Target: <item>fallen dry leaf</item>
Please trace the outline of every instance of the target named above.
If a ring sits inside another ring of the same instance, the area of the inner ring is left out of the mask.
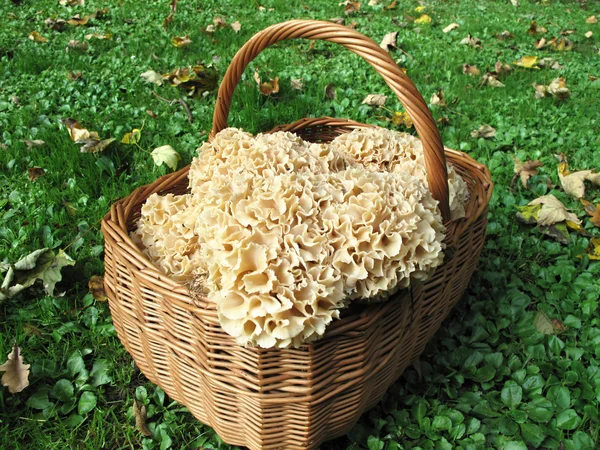
[[[464,64],[463,67],[463,73],[472,76],[478,75],[481,73],[479,69],[474,65]]]
[[[545,57],[547,58],[542,58],[538,63],[539,67],[545,68],[549,68],[553,70],[558,70],[563,69],[563,66],[551,57]]]
[[[390,51],[397,48],[397,42],[398,34],[400,34],[396,31],[397,32],[391,32],[386,34],[380,44],[380,47],[386,51]]]
[[[231,27],[235,33],[238,33],[241,29],[241,23],[238,21],[236,21],[231,24]]]
[[[163,164],[163,163],[169,167],[173,170],[176,170],[178,162],[181,160],[181,157],[177,151],[173,149],[170,145],[165,145],[154,149],[151,154],[156,165],[159,166]]]
[[[173,20],[176,12],[178,0],[171,0],[169,5],[170,7],[170,13],[165,18],[162,23],[162,28],[166,31]]]
[[[41,140],[29,140],[25,139],[24,142],[29,149],[37,147],[42,147],[44,144],[45,146],[45,141]]]
[[[147,416],[146,406],[142,403],[135,399],[133,405],[133,415],[135,419],[137,429],[143,435],[147,437],[153,436],[152,435],[146,424]]]
[[[155,119],[159,116],[157,114],[152,111],[148,109],[147,108],[146,113],[147,115],[154,119]]]
[[[598,19],[594,16],[596,15],[589,16],[591,17],[586,18],[586,23],[589,24],[594,24],[598,23]]]
[[[170,73],[163,75],[163,78],[169,82],[171,86],[178,87],[187,91],[189,96],[199,96],[206,92],[212,91],[216,88],[218,81],[218,75],[216,71],[213,67],[208,67],[201,64],[194,65],[196,66],[175,69]]]
[[[568,89],[566,85],[566,81],[562,76],[553,80],[548,87],[548,92],[555,97],[560,100],[562,100],[570,97],[572,92]]]
[[[301,90],[303,89],[303,83],[302,79],[292,79],[290,83],[292,89]]]
[[[71,118],[67,118],[62,120],[62,122],[67,128],[69,135],[74,142],[85,139],[100,139],[97,133],[88,131],[87,129],[81,128],[77,121]]]
[[[435,93],[433,94],[430,100],[430,104],[439,106],[443,107],[447,106],[442,89],[440,89]]]
[[[43,168],[39,167],[30,167],[32,168],[28,168],[28,175],[29,179],[33,182],[34,181],[38,178],[46,174],[46,172]]]
[[[84,0],[59,0],[59,4],[63,6],[71,6],[69,7],[78,6],[84,6],[85,2]]]
[[[481,48],[481,43],[480,39],[473,37],[469,32],[468,36],[461,40],[460,43],[462,45],[468,45],[477,48]]]
[[[543,163],[538,160],[528,161],[524,163],[514,157],[514,175],[510,185],[512,188],[517,177],[520,177],[523,187],[527,189],[529,188],[528,183],[529,178],[539,174],[538,168],[543,166]]]
[[[93,275],[90,279],[88,283],[89,290],[93,297],[97,301],[104,302],[108,300],[106,294],[104,287],[104,277],[97,275]]]
[[[555,51],[571,51],[574,46],[574,42],[567,38],[563,38],[557,39],[558,38],[553,38],[545,42],[542,47],[542,41],[536,43],[536,48],[551,47]]]
[[[518,1],[519,0],[511,0],[511,4],[515,7],[519,7],[520,5]]]
[[[162,75],[152,70],[149,70],[139,75],[147,82],[152,83],[153,83],[159,86],[161,86],[162,85],[164,80]]]
[[[547,45],[548,41],[544,38],[543,37],[540,39],[535,41],[534,43],[534,47],[537,49],[542,49]]]
[[[23,328],[25,332],[28,336],[35,336],[40,337],[43,335],[43,331],[39,328],[35,326],[28,323],[23,324]]]
[[[108,40],[112,39],[112,34],[110,33],[102,34],[96,33],[92,33],[90,34],[86,34],[85,37],[86,40],[94,39],[103,40]]]
[[[457,23],[451,23],[442,30],[444,33],[448,33],[458,28],[459,28],[460,25]]]
[[[66,48],[66,51],[69,52],[70,50],[87,51],[89,47],[87,43],[78,41],[79,40],[70,40]]]
[[[360,2],[346,1],[346,2],[342,4],[345,4],[344,10],[344,14],[348,15],[352,15],[356,12],[360,11],[361,6]]]
[[[600,237],[595,237],[591,239],[589,245],[586,250],[586,253],[590,260],[593,260],[600,261]]]
[[[501,61],[498,60],[495,64],[494,69],[496,76],[500,76],[508,73],[512,71],[514,69],[508,64],[506,64]]]
[[[74,15],[71,19],[67,20],[67,23],[74,26],[82,26],[87,25],[89,21],[94,16],[90,15],[82,17],[79,14]]]
[[[580,200],[582,204],[583,204],[585,208],[585,212],[591,217],[590,220],[593,225],[600,228],[600,203],[596,205],[582,198]]]
[[[482,125],[479,129],[471,131],[470,135],[474,138],[481,138],[488,139],[493,138],[496,134],[496,129],[489,125]]]
[[[140,141],[141,137],[141,129],[134,129],[130,132],[126,133],[123,137],[120,142],[127,145],[132,145],[136,144]]]
[[[530,69],[532,68],[535,69],[539,69],[538,65],[537,67],[538,57],[536,56],[522,56],[519,61],[515,61],[512,63],[518,66]]]
[[[346,19],[341,17],[335,17],[337,18],[332,18],[328,20],[331,22],[337,24],[344,25]]]
[[[362,102],[362,104],[366,104],[370,106],[383,106],[387,100],[387,96],[380,94],[369,94]]]
[[[590,38],[593,36],[593,32],[591,31],[589,31],[585,33],[584,36],[589,39]]]
[[[336,87],[334,83],[330,83],[325,87],[324,92],[327,99],[334,100],[337,98]]]
[[[398,3],[397,0],[393,0],[390,4],[385,7],[386,10],[392,10],[396,8]]]
[[[368,4],[368,6],[376,6],[380,4],[381,2],[381,0],[370,0]]]
[[[35,42],[43,43],[47,43],[48,41],[48,39],[42,36],[39,32],[35,31],[33,31],[29,34],[28,39]]]
[[[392,114],[392,118],[391,121],[394,126],[400,126],[402,125],[408,128],[412,128],[414,124],[413,123],[412,119],[408,113],[406,112],[397,111]]]
[[[600,186],[600,173],[596,174],[591,170],[584,170],[571,173],[565,168],[566,164],[560,164],[558,170],[559,178],[564,191],[571,196],[577,199],[583,198],[585,194],[585,181],[589,181]]]
[[[102,140],[98,139],[90,138],[92,139],[82,139],[75,142],[84,145],[79,149],[83,153],[96,153],[104,151],[110,144],[116,140],[115,138],[111,138]]]
[[[503,32],[497,34],[496,36],[498,40],[506,40],[514,38],[514,35],[510,32],[508,30],[504,30]]]
[[[534,87],[535,91],[535,97],[538,98],[542,98],[546,96],[547,92],[547,86],[539,84],[538,84],[534,82],[532,85]]]
[[[255,72],[253,77],[259,88],[259,91],[264,95],[271,95],[275,93],[279,92],[279,85],[278,83],[279,79],[277,75],[275,79],[271,79],[268,81],[262,82],[258,71]]]
[[[488,85],[494,87],[505,87],[505,85],[497,79],[497,75],[494,73],[490,72],[486,72],[483,77],[482,80],[481,84],[484,85]]]
[[[59,31],[59,32],[63,31],[66,25],[66,21],[64,19],[56,18],[49,18],[44,21],[44,22],[49,28],[55,31]]]
[[[7,386],[10,393],[17,393],[23,391],[29,384],[29,370],[30,364],[23,364],[23,358],[21,354],[21,350],[15,342],[6,362],[0,366],[0,371],[5,372],[1,379],[3,386]]]
[[[546,33],[547,31],[546,27],[538,26],[536,21],[534,20],[530,23],[530,27],[528,31],[528,34],[533,35]]]
[[[544,226],[548,226],[568,220],[579,225],[581,222],[575,214],[569,212],[568,210],[554,195],[550,194],[538,198],[529,203],[528,206],[532,206],[541,205],[538,215],[538,219],[537,223]]]
[[[175,36],[171,38],[171,42],[173,46],[178,47],[185,47],[189,45],[192,41],[188,35],[184,36]]]
[[[69,70],[67,74],[68,79],[72,81],[74,81],[82,77],[82,73],[81,71],[75,72],[71,70]]]

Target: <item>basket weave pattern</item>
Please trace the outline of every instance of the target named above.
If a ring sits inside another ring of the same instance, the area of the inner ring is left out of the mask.
[[[446,158],[468,184],[471,197],[466,208],[466,219],[447,224],[445,261],[426,283],[417,283],[386,302],[367,306],[355,305],[344,311],[341,319],[330,324],[323,340],[295,349],[242,348],[220,327],[215,306],[209,299],[191,295],[186,287],[161,274],[145,257],[128,236],[136,225],[142,204],[153,193],[185,193],[188,188],[188,167],[135,190],[131,195],[114,204],[101,224],[105,239],[105,283],[115,328],[120,339],[142,372],[172,398],[188,407],[195,417],[214,428],[226,442],[252,449],[314,449],[327,440],[347,433],[364,411],[374,406],[409,364],[419,357],[425,345],[463,293],[474,271],[484,242],[488,204],[492,186],[487,169],[462,153],[443,148],[437,130],[425,103],[412,83],[373,41],[343,26],[313,21],[292,21],[270,27],[252,38],[234,58],[220,87],[211,136],[226,127],[231,97],[245,67],[265,47],[279,40],[295,37],[320,38],[340,43],[364,57],[377,69],[403,102],[412,116],[425,148],[429,185],[448,218]],[[317,119],[306,119],[274,129],[292,131],[309,141],[328,141],[357,127],[370,126],[348,120],[325,117]]]

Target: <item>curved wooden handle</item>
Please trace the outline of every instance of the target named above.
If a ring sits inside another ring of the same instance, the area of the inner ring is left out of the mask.
[[[401,102],[412,120],[423,144],[428,184],[434,198],[438,201],[444,222],[450,222],[447,173],[444,149],[438,129],[426,103],[411,80],[400,69],[386,51],[369,38],[345,26],[324,21],[306,20],[293,20],[271,26],[256,34],[237,52],[227,70],[219,88],[213,119],[213,124],[210,134],[210,138],[226,127],[233,94],[247,65],[267,47],[280,41],[297,38],[324,40],[340,44],[365,59],[383,78]]]

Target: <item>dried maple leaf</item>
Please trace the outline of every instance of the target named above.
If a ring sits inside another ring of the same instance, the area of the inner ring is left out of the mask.
[[[360,11],[361,6],[360,2],[349,1],[345,1],[347,2],[341,3],[345,5],[344,10],[344,14],[348,15],[352,15],[356,12]]]
[[[259,87],[261,94],[266,95],[271,95],[279,92],[279,85],[278,83],[279,79],[277,75],[274,79],[271,79],[260,84]]]
[[[568,194],[577,199],[583,198],[585,194],[585,180],[589,181],[600,186],[600,174],[596,174],[591,170],[584,170],[571,173],[566,168],[566,163],[559,165],[558,172],[559,178],[564,191]]]
[[[383,106],[385,103],[387,99],[387,95],[377,94],[369,94],[362,102],[362,104],[366,104],[370,106]]]
[[[442,30],[444,33],[448,33],[458,28],[459,28],[460,25],[457,23],[451,23]]]
[[[135,420],[137,429],[139,430],[141,434],[147,437],[153,436],[146,424],[147,416],[146,406],[135,398],[133,406],[133,413]]]
[[[162,75],[152,70],[149,70],[139,75],[147,82],[153,83],[159,86],[161,86],[162,85],[164,80]]]
[[[92,295],[96,301],[102,302],[107,301],[106,293],[104,287],[104,278],[101,276],[95,275],[90,278],[88,284],[89,290]]]
[[[462,45],[468,45],[477,48],[481,48],[481,43],[480,39],[474,37],[469,33],[467,37],[461,40],[460,43]]]
[[[46,172],[43,168],[39,167],[30,167],[32,168],[28,168],[28,175],[29,179],[33,182],[34,181],[38,178],[46,174]]]
[[[48,41],[48,39],[42,36],[39,32],[35,31],[33,31],[29,34],[28,39],[30,40],[41,43],[47,43]]]
[[[536,21],[534,20],[530,23],[530,27],[528,30],[528,34],[533,35],[546,33],[547,31],[546,27],[538,26]]]
[[[475,66],[474,65],[464,64],[463,67],[463,73],[467,74],[471,76],[479,75],[481,73],[479,69]]]
[[[524,163],[514,157],[514,175],[511,181],[511,187],[513,186],[515,181],[517,177],[520,177],[523,187],[527,189],[529,188],[528,183],[529,178],[539,174],[538,168],[543,166],[543,163],[538,160],[528,161]]]
[[[518,66],[531,69],[531,68],[535,69],[539,69],[538,65],[537,67],[538,57],[536,56],[524,56],[519,60],[512,63]]]
[[[586,253],[590,260],[593,260],[600,261],[600,237],[595,237],[591,239],[589,245],[586,250]]]
[[[471,136],[475,138],[481,138],[488,139],[493,138],[496,134],[496,129],[489,125],[482,125],[479,129],[471,131]]]
[[[175,36],[171,38],[171,42],[173,46],[178,47],[185,47],[189,45],[192,41],[188,35],[184,36]]]
[[[235,33],[238,33],[241,29],[241,23],[238,21],[236,21],[231,24],[231,27]]]
[[[562,202],[559,201],[555,196],[550,194],[550,195],[543,196],[536,199],[529,203],[528,206],[542,205],[539,211],[537,224],[545,226],[548,226],[568,220],[579,225],[581,222],[575,214],[569,212]]]
[[[386,51],[390,51],[397,48],[397,42],[398,34],[400,34],[396,31],[397,32],[391,32],[386,34],[380,44],[380,47]]]
[[[17,393],[23,391],[29,384],[29,370],[30,364],[23,364],[23,358],[21,354],[21,350],[15,342],[6,362],[0,366],[0,371],[5,372],[1,379],[3,386],[7,386],[10,393]]]

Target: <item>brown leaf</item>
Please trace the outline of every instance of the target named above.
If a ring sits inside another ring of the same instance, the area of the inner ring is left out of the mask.
[[[496,129],[489,125],[482,125],[479,129],[471,131],[471,136],[475,138],[481,138],[488,139],[493,138],[496,134]]]
[[[24,142],[27,146],[30,149],[36,147],[41,147],[45,145],[45,141],[41,140],[29,140],[25,139]]]
[[[598,77],[591,75],[588,74],[588,79],[593,82],[594,81],[598,80]]]
[[[370,106],[383,106],[387,100],[387,96],[380,94],[369,94],[362,102],[362,104],[366,104]]]
[[[548,43],[548,41],[544,38],[542,36],[542,38],[534,42],[534,47],[537,49],[541,49],[545,47]]]
[[[342,25],[346,24],[345,23],[345,18],[339,17],[335,18],[333,18],[329,19],[330,22]]]
[[[0,366],[0,371],[5,372],[1,379],[3,386],[7,386],[10,393],[17,393],[23,391],[29,384],[29,370],[30,364],[23,364],[23,358],[21,355],[21,350],[15,342],[6,362]]]
[[[92,295],[96,301],[103,302],[107,301],[106,293],[104,287],[104,277],[97,275],[93,275],[90,279],[88,283],[89,290]]]
[[[178,47],[185,47],[189,45],[192,41],[188,35],[184,36],[175,36],[171,38],[171,42],[173,46]]]
[[[46,174],[46,172],[43,168],[39,167],[31,167],[33,168],[28,168],[28,175],[29,179],[33,182],[34,181],[38,178]]]
[[[147,437],[151,436],[152,434],[148,428],[146,423],[147,415],[146,406],[135,398],[133,406],[133,413],[138,431],[143,435]]]
[[[512,71],[514,69],[508,64],[506,64],[501,61],[497,61],[494,67],[494,71],[497,76],[500,76],[508,73]]]
[[[594,24],[598,23],[598,19],[593,15],[586,19],[586,23],[589,24]]]
[[[559,70],[563,69],[563,66],[551,57],[545,57],[547,58],[542,58],[538,63],[539,67],[545,68],[549,68],[553,70]]]
[[[348,15],[352,15],[356,12],[360,11],[361,6],[360,2],[347,1],[345,4],[344,10],[344,14]]]
[[[259,91],[264,95],[271,95],[275,93],[279,92],[279,85],[278,83],[279,79],[277,75],[275,78],[265,82],[261,82],[259,73],[255,70],[254,77],[255,81],[259,87]]]
[[[481,43],[480,39],[474,37],[469,33],[467,37],[461,40],[460,43],[462,45],[468,45],[477,48],[481,48]]]
[[[580,200],[585,207],[585,211],[591,218],[590,220],[595,226],[600,228],[600,203],[596,205],[582,198]]]
[[[195,66],[175,69],[170,73],[163,75],[163,78],[169,82],[171,86],[178,87],[187,91],[189,96],[200,96],[206,92],[210,92],[216,88],[218,80],[218,75],[216,71],[213,67],[197,64]]]
[[[104,151],[110,144],[116,140],[115,138],[111,138],[102,140],[91,138],[93,139],[82,139],[75,142],[79,144],[85,144],[79,149],[83,153],[96,153]]]
[[[496,36],[498,40],[506,40],[514,38],[514,35],[507,30],[497,34]]]
[[[385,7],[386,10],[392,10],[396,8],[397,6],[397,0],[393,0],[390,4]]]
[[[517,177],[520,177],[522,182],[523,187],[527,189],[529,188],[528,183],[529,178],[539,174],[538,168],[543,166],[543,163],[537,160],[531,161],[527,161],[526,163],[522,163],[519,159],[513,157],[514,161],[514,174],[513,178],[511,182],[511,189]]]
[[[84,0],[59,0],[59,4],[63,6],[67,6],[71,7],[76,6],[83,6],[85,2]]]
[[[530,23],[530,27],[528,31],[528,34],[533,35],[546,33],[547,29],[544,27],[538,26],[536,21],[534,20]]]
[[[154,119],[155,119],[159,116],[157,114],[152,111],[148,109],[147,108],[146,113],[147,115]]]
[[[82,73],[81,71],[77,72],[75,72],[71,70],[69,70],[67,74],[68,79],[72,81],[74,81],[82,77]]]
[[[173,20],[176,12],[178,0],[171,0],[170,3],[170,12],[168,16],[163,20],[162,25],[163,29],[166,31]]]
[[[432,105],[436,105],[442,107],[443,107],[447,106],[442,89],[439,89],[438,92],[433,94],[430,100],[430,104]]]
[[[66,21],[62,19],[58,18],[47,18],[44,23],[51,29],[59,32],[63,31],[66,25]]]
[[[241,29],[241,23],[238,21],[236,21],[231,24],[231,27],[235,33],[238,33]]]
[[[535,93],[535,97],[537,98],[541,98],[546,96],[547,92],[547,86],[539,84],[538,84],[534,82],[532,85],[534,88],[536,92]]]
[[[302,79],[292,79],[290,84],[292,89],[301,90],[303,89],[303,83]]]
[[[560,100],[562,100],[570,97],[572,92],[568,89],[566,85],[566,81],[562,76],[553,80],[548,87],[548,92],[552,95]]]
[[[337,98],[336,87],[334,83],[329,83],[325,88],[324,90],[326,98],[331,99],[329,100],[334,100]]]
[[[76,40],[70,40],[67,45],[66,50],[68,52],[71,50],[86,51],[89,49],[88,44],[84,42],[80,42]]]
[[[68,24],[75,26],[82,26],[86,25],[93,16],[89,15],[82,18],[80,15],[81,14],[77,14],[67,21]]]
[[[61,120],[66,127],[70,137],[75,142],[80,140],[91,139],[100,139],[97,133],[88,131],[87,129],[81,128],[77,121],[70,118]]]
[[[39,32],[35,31],[33,31],[28,35],[29,40],[31,40],[35,42],[43,43],[47,43],[48,41],[48,39],[42,36]]]
[[[380,47],[386,51],[390,51],[397,48],[397,43],[398,33],[397,31],[395,32],[391,32],[386,34],[380,44]]]
[[[472,76],[478,75],[481,73],[479,69],[474,65],[464,64],[463,67],[463,73]]]

